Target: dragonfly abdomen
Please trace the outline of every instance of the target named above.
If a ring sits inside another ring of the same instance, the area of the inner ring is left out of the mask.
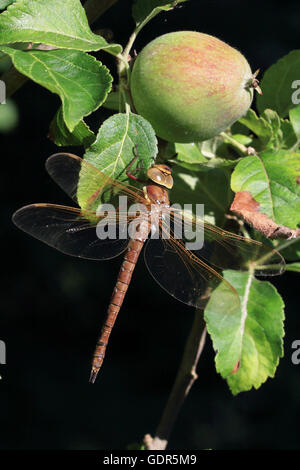
[[[122,265],[119,272],[117,280],[108,309],[106,319],[101,331],[94,353],[91,373],[89,382],[94,383],[98,373],[103,363],[107,346],[111,332],[116,320],[118,314],[123,303],[124,298],[131,280],[134,269],[146,238],[145,239],[135,240],[134,239],[130,240]]]

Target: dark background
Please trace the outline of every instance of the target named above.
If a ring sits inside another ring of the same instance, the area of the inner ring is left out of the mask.
[[[17,208],[32,202],[71,203],[48,176],[44,168],[45,159],[57,149],[47,138],[48,126],[59,104],[59,98],[29,81],[14,97],[20,112],[19,124],[15,132],[1,136],[1,257],[0,338],[7,344],[7,365],[0,366],[1,381],[0,386],[0,448],[8,449],[125,449],[127,445],[141,440],[145,433],[154,433],[173,382],[193,318],[193,309],[178,302],[159,288],[149,275],[141,258],[112,336],[104,366],[95,385],[88,384],[91,357],[122,258],[97,263],[68,257],[27,236],[12,225],[11,216]],[[285,356],[280,362],[275,379],[270,379],[258,390],[232,396],[225,383],[215,371],[213,347],[208,339],[198,367],[199,376],[180,414],[168,446],[173,449],[245,449],[250,448],[299,449],[300,383],[300,368],[291,363],[291,342],[300,337],[300,324],[297,294],[297,274],[287,274],[273,281],[286,302],[286,317]],[[150,40],[163,33],[183,29],[197,30],[214,35],[236,47],[246,56],[253,70],[260,67],[262,71],[291,50],[299,48],[300,1],[234,1],[192,0],[173,12],[160,15],[144,28],[135,45],[137,52]],[[93,26],[108,27],[114,32],[116,42],[124,44],[134,26],[130,13],[131,0],[121,0]],[[96,130],[107,115],[99,110],[89,122]],[[110,66],[107,55],[101,53],[96,55]],[[73,149],[74,153],[82,154],[82,149]]]

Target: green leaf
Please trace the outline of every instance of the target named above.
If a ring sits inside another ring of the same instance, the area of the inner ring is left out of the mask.
[[[221,158],[217,158],[207,160],[203,163],[194,164],[175,159],[171,159],[170,162],[175,164],[181,167],[194,172],[204,172],[209,171],[214,169],[218,169],[223,170],[230,169],[236,166],[236,165],[240,159],[232,160]]]
[[[9,56],[8,55],[1,52],[0,53],[0,73],[1,75],[5,73],[6,71],[8,74],[8,71],[10,68],[12,64],[11,65],[11,60]]]
[[[283,149],[291,149],[296,150],[297,146],[297,137],[294,130],[293,126],[289,120],[280,118],[276,111],[269,109],[265,109],[262,116],[270,125],[272,129],[272,137],[270,141],[266,147],[271,148],[276,150]]]
[[[133,149],[137,147],[139,166],[144,165],[144,173],[153,163],[157,153],[157,140],[152,126],[141,116],[131,113],[121,113],[112,116],[105,121],[100,128],[95,141],[89,149],[85,152],[84,158],[91,163],[97,168],[115,179],[122,181],[128,180],[126,173],[128,165],[134,157]]]
[[[173,162],[182,167],[196,172],[203,171],[208,171],[212,169],[222,169],[231,168],[235,166],[239,160],[236,156],[232,159],[233,155],[230,146],[224,136],[217,136],[213,138],[202,142],[186,144],[178,144],[180,143],[173,144],[173,148],[170,154],[163,157],[164,159],[169,158]],[[242,137],[241,141],[243,138],[248,139],[247,135]],[[174,153],[179,154],[175,157],[173,157]]]
[[[283,118],[287,116],[290,110],[300,103],[293,103],[293,94],[295,93],[294,82],[299,81],[300,59],[300,50],[294,50],[287,55],[280,59],[277,63],[273,65],[266,71],[260,84],[263,94],[257,96],[256,104],[259,111],[261,113],[268,108],[275,110]]]
[[[174,8],[178,4],[188,0],[136,0],[132,7],[132,11],[133,17],[137,25],[142,27],[162,11],[166,11]]]
[[[4,9],[8,6],[16,1],[17,0],[0,0],[0,9]]]
[[[297,139],[295,133],[291,124],[288,120],[284,120],[280,118],[276,111],[269,109],[265,109],[261,117],[268,122],[272,129],[272,137],[270,141],[266,147],[271,149],[278,150],[282,148],[287,149],[294,147],[297,143]]]
[[[222,158],[216,158],[209,160],[207,164],[206,165],[207,168],[216,169],[231,169],[235,167],[242,158],[234,159],[234,160]],[[200,167],[200,171],[204,171],[204,166],[203,164],[201,169]]]
[[[94,141],[96,137],[94,133],[90,129],[86,123],[83,120],[79,122],[72,132],[69,131],[64,121],[63,117],[62,108],[60,108],[54,117],[51,123],[49,132],[51,140],[53,140],[56,145],[61,146],[78,146],[82,145],[85,147],[89,147]]]
[[[84,154],[84,158],[99,170],[111,177],[122,182],[128,181],[126,170],[128,166],[132,161],[134,157],[134,152],[136,147],[138,154],[138,159],[132,168],[139,168],[143,167],[143,174],[153,163],[157,153],[157,140],[152,126],[142,117],[132,113],[126,114],[115,114],[105,121],[101,126],[95,142],[92,145]],[[86,201],[90,198],[91,192],[91,182],[81,178],[77,194],[78,201],[81,207],[85,207]],[[131,185],[133,180],[130,180]]]
[[[232,134],[232,138],[236,140],[237,142],[242,144],[246,146],[252,144],[253,140],[251,136],[242,134]]]
[[[299,149],[300,145],[300,136],[298,140],[294,129],[294,128],[292,124],[289,120],[285,119],[280,119],[281,125],[280,131],[278,136],[279,138],[279,144],[280,148],[285,149],[291,149],[295,151]]]
[[[196,143],[187,143],[189,144],[176,143],[175,146],[175,151],[177,154],[177,160],[192,164],[197,163],[206,163],[207,159],[204,157]]]
[[[228,152],[225,151],[229,149],[228,148],[224,143],[224,138],[220,136],[217,136],[210,139],[197,143],[197,145],[202,155],[208,159],[215,159],[219,157],[223,157],[228,156],[229,158]]]
[[[193,208],[198,203],[204,204],[204,210],[205,220],[219,226],[223,226],[225,221],[225,216],[232,201],[233,196],[229,182],[229,172],[222,169],[208,169],[202,172],[191,171],[178,166],[173,168],[172,172],[174,183],[172,190],[170,192],[170,199],[172,203],[187,204],[193,204]]]
[[[120,103],[120,93],[118,92],[110,92],[106,100],[103,104],[103,107],[116,111],[119,111]],[[123,109],[122,112],[126,110],[124,109]]]
[[[262,114],[262,118],[266,120],[269,124],[271,126],[272,132],[272,137],[273,137],[271,142],[272,143],[267,146],[277,150],[280,148],[281,134],[281,122],[280,118],[276,112],[276,111],[269,109],[265,109],[263,113]]]
[[[297,138],[291,122],[280,118],[276,111],[269,109],[265,109],[261,116],[259,118],[251,108],[244,117],[240,118],[240,123],[244,125],[249,129],[256,134],[258,140],[252,142],[256,149],[258,151],[271,148],[275,150],[292,148],[296,151]]]
[[[213,293],[204,312],[208,330],[213,342],[214,348],[217,352],[215,360],[217,371],[226,379],[233,394],[249,390],[253,387],[257,389],[270,377],[274,377],[279,358],[283,356],[283,339],[284,303],[273,285],[268,282],[256,280],[251,273],[242,273],[229,270],[224,272],[224,278],[235,288],[239,295],[241,304],[241,311],[233,310],[230,296],[224,294],[229,290],[224,288],[224,283],[221,283]],[[238,363],[240,364],[238,370],[234,372]]]
[[[287,261],[295,261],[300,260],[300,238],[290,238],[290,239],[282,241],[277,241],[274,245],[275,249],[276,249],[281,252],[281,253]]]
[[[111,88],[112,78],[107,68],[93,57],[83,52],[67,50],[35,51],[19,51],[9,47],[1,46],[0,49],[11,57],[14,65],[17,70],[54,93],[57,93],[60,97],[62,102],[64,122],[71,133],[83,117],[88,115],[97,109],[104,101]]]
[[[238,163],[233,172],[231,180],[231,186],[234,192],[248,191],[259,204],[259,212],[264,213],[277,224],[286,226],[295,229],[300,222],[300,186],[297,181],[300,175],[300,153],[281,150],[277,152],[267,150],[258,155],[246,157]]]
[[[286,270],[288,271],[299,272],[300,274],[300,262],[296,262],[294,263],[290,263],[286,265]]]
[[[297,137],[298,141],[300,141],[300,105],[299,105],[289,111],[289,113],[290,121],[293,127],[295,133]]]
[[[250,134],[250,130],[246,128],[243,124],[241,124],[239,120],[232,124],[230,130],[232,134],[241,134],[248,135]]]
[[[0,44],[6,44],[18,42],[27,42],[42,43],[60,48],[84,51],[96,51],[102,49],[115,55],[121,52],[122,49],[120,45],[107,43],[104,38],[93,33],[90,29],[84,9],[79,0],[66,0],[62,1],[52,0],[18,0],[0,15]]]
[[[262,146],[266,146],[270,140],[273,134],[271,125],[262,117],[258,117],[253,109],[249,109],[247,113],[244,117],[240,118],[239,121],[241,123],[253,132],[258,138],[261,142]]]

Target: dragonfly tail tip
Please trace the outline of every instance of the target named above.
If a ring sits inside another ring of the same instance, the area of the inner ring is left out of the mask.
[[[98,370],[95,370],[94,367],[91,371],[91,372],[89,380],[89,384],[90,383],[94,384],[98,374]]]

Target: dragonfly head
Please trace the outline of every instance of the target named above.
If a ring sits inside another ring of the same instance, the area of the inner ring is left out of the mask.
[[[148,169],[147,174],[148,178],[155,183],[168,189],[171,189],[173,186],[173,180],[170,167],[164,164],[156,164],[152,166],[152,167]]]

